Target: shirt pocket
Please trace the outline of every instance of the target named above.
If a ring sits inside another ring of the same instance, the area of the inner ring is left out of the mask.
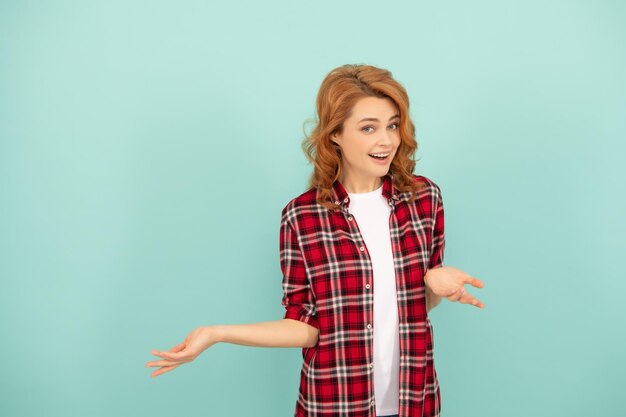
[[[428,263],[430,258],[431,241],[431,237],[433,226],[433,221],[427,218],[422,218],[416,213],[412,213],[410,218],[407,219],[406,222],[399,226],[399,239],[402,245],[402,252],[412,254],[416,261],[420,263],[421,268],[425,271],[428,267]]]
[[[364,267],[367,263],[366,256],[359,248],[365,244],[356,242],[352,234],[344,230],[336,230],[331,232],[325,231],[318,231],[306,235],[301,238],[302,251],[305,255],[308,275],[312,291],[318,303],[317,315],[324,314],[327,305],[326,300],[339,295],[344,296],[351,296],[359,293],[363,290],[364,274],[366,274]]]

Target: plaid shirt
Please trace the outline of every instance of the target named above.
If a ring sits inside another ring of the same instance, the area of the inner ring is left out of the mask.
[[[280,230],[280,255],[284,293],[282,304],[286,309],[284,317],[304,322],[319,329],[319,340],[315,346],[302,349],[303,363],[300,375],[300,384],[294,417],[376,417],[373,370],[373,272],[369,253],[354,218],[348,210],[350,199],[340,181],[333,183],[333,200],[340,210],[333,212],[316,202],[316,189],[312,188],[289,202],[283,209]],[[400,343],[399,394],[399,417],[440,417],[440,393],[433,355],[433,332],[426,308],[424,277],[426,271],[442,265],[444,246],[444,215],[440,188],[427,177],[413,175],[414,180],[424,182],[427,186],[413,203],[408,202],[409,193],[394,189],[389,172],[384,178],[382,193],[391,207],[389,222],[396,277]]]

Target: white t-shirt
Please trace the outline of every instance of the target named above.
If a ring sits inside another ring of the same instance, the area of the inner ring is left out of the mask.
[[[382,192],[382,184],[377,190],[364,193],[348,193],[350,200],[349,212],[353,214],[366,245],[372,262],[374,281],[373,285],[374,293],[374,386],[377,415],[397,414],[399,405],[399,326],[395,274],[389,226],[390,208]]]

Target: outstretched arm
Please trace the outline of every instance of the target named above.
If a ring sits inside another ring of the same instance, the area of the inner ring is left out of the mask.
[[[153,355],[160,357],[160,360],[148,361],[145,366],[159,368],[150,375],[154,377],[170,371],[185,363],[191,362],[204,351],[218,342],[260,347],[307,347],[314,346],[318,339],[318,329],[298,320],[286,319],[248,324],[222,325],[215,325],[198,327],[188,334],[184,341],[167,351],[151,350]]]
[[[266,347],[311,347],[316,345],[319,337],[319,329],[300,321],[286,318],[279,320],[249,324],[221,325],[216,326],[216,334],[218,342],[222,342],[249,346]]]

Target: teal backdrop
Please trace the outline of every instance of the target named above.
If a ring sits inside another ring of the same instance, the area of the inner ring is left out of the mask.
[[[626,4],[620,1],[294,1],[243,2],[177,1],[6,1],[0,3],[0,382],[0,416],[293,416],[300,375],[300,348],[260,348],[229,344],[216,344],[195,360],[157,378],[150,378],[151,349],[171,349],[197,326],[280,320],[283,314],[279,245],[280,209],[304,190],[312,168],[300,148],[305,120],[314,118],[316,90],[329,70],[346,63],[365,63],[387,68],[408,89],[419,145],[416,171],[440,184],[444,198],[447,243],[444,262],[485,281],[484,289],[467,288],[486,305],[485,310],[444,300],[430,315],[435,330],[435,361],[441,385],[442,417],[624,416],[626,285],[621,260],[625,252]]]

